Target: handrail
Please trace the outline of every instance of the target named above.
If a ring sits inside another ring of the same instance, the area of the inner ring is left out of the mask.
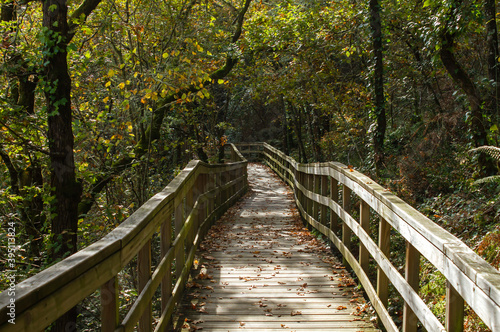
[[[308,164],[300,164],[290,157],[266,143],[242,143],[237,145],[243,155],[259,153],[267,163],[294,191],[296,202],[303,218],[310,224],[331,240],[343,255],[345,262],[351,266],[365,290],[382,323],[387,331],[399,331],[387,310],[389,280],[405,300],[403,319],[403,331],[416,331],[419,320],[427,331],[463,331],[464,317],[464,300],[492,331],[500,331],[500,273],[475,253],[460,240],[436,224],[393,194],[376,183],[366,176],[340,163],[335,162]],[[445,327],[418,295],[419,279],[420,255],[424,256],[447,280],[446,310]],[[403,277],[388,259],[390,251],[390,235],[391,227],[406,239],[405,273]],[[378,244],[373,240],[370,231],[370,211],[376,212],[379,218]],[[351,194],[355,194],[360,200],[359,221],[351,216]],[[369,265],[373,261],[377,266],[377,282],[374,288],[368,277]],[[360,244],[358,254],[354,255],[351,249],[351,234],[358,236]],[[342,185],[342,201],[339,202],[339,185]]]
[[[121,224],[102,239],[17,285],[15,295],[15,325],[8,322],[11,299],[7,291],[0,293],[0,331],[38,331],[42,330],[99,288],[101,295],[101,332],[133,331],[139,323],[139,331],[153,331],[151,302],[155,292],[161,286],[161,316],[154,330],[163,332],[170,322],[173,311],[180,298],[194,259],[196,249],[212,223],[220,217],[247,189],[247,162],[234,145],[230,145],[233,163],[211,165],[193,160],[184,169],[165,189],[150,199]],[[123,320],[119,320],[118,306],[119,302],[118,273],[135,257],[137,257],[138,277],[138,297]],[[151,239],[159,230],[161,243],[161,260],[155,270],[151,273]],[[172,287],[172,264],[175,264],[176,284]],[[172,243],[172,234],[176,237]]]

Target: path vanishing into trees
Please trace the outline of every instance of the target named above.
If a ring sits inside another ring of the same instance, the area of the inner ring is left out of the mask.
[[[198,255],[197,268],[192,281],[188,283],[179,318],[178,329],[186,331],[200,329],[204,331],[239,331],[246,328],[255,331],[378,331],[364,313],[369,307],[345,268],[323,243],[317,240],[303,225],[293,199],[293,194],[269,168],[260,164],[248,164],[249,192],[238,204],[229,209],[210,231],[201,246]]]

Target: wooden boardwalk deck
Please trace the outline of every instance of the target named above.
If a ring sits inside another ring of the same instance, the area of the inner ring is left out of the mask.
[[[255,331],[378,331],[363,313],[368,307],[350,276],[334,256],[303,227],[288,189],[265,166],[252,164],[248,166],[250,191],[245,198],[227,212],[212,229],[200,248],[197,267],[189,284],[182,304],[177,326],[178,331],[239,331],[243,329]]]

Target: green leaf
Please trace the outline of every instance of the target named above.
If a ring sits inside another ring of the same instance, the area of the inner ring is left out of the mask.
[[[423,5],[423,8],[427,7],[431,5],[431,0],[426,0]]]

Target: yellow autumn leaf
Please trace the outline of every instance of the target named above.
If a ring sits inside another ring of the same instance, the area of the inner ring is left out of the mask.
[[[109,101],[109,97],[105,97],[103,100],[104,103],[107,103]]]
[[[197,94],[201,99],[204,99],[204,94],[200,91],[198,91]]]
[[[111,68],[108,72],[108,77],[113,77],[116,73],[116,71],[112,69]]]
[[[120,89],[124,89],[125,87],[125,83],[123,82],[118,85],[118,86]]]
[[[110,86],[111,86],[111,81],[108,81],[105,85],[106,88]]]

